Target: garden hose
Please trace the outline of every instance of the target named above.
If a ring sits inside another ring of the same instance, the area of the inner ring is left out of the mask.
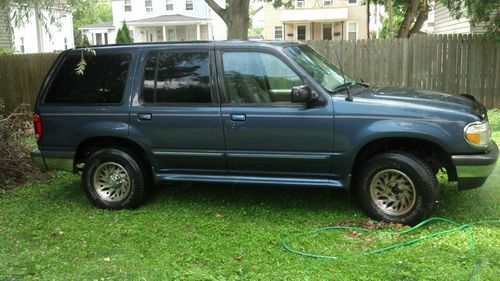
[[[500,220],[490,220],[478,221],[462,224],[456,222],[448,219],[437,217],[432,217],[410,228],[400,231],[382,231],[381,234],[388,235],[403,235],[414,231],[434,221],[442,221],[454,225],[454,227],[441,231],[436,232],[423,236],[403,242],[394,244],[373,250],[361,253],[359,254],[364,256],[368,255],[381,253],[398,248],[407,246],[423,240],[437,237],[442,235],[461,230],[465,231],[468,237],[469,249],[473,255],[477,255],[474,239],[470,227],[474,225],[485,224],[500,224]],[[322,259],[330,259],[334,260],[342,257],[337,256],[323,255],[297,250],[290,246],[290,239],[301,237],[313,234],[317,234],[329,230],[333,230],[356,231],[360,233],[366,233],[373,232],[373,230],[359,227],[341,226],[329,226],[309,231],[283,237],[281,241],[283,246],[287,251],[300,256]],[[481,260],[478,260],[473,267],[469,280],[474,280],[481,264]]]

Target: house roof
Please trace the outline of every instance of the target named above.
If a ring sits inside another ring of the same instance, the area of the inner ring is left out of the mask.
[[[109,21],[111,22],[98,23],[85,25],[79,28],[82,29],[93,29],[106,28],[110,29],[114,28],[113,22]]]
[[[183,22],[195,22],[204,21],[205,19],[181,15],[180,14],[177,14],[173,15],[164,15],[150,18],[140,19],[141,20],[128,21],[127,23],[132,25],[137,24],[159,23]]]

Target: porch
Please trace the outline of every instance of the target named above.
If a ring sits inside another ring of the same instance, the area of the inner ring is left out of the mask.
[[[167,15],[158,17],[127,22],[134,34],[134,42],[153,42],[176,41],[203,40],[209,40],[211,37],[211,31],[207,20],[180,15]]]

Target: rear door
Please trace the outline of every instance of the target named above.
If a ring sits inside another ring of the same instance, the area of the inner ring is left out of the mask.
[[[167,48],[143,50],[141,55],[143,59],[138,68],[138,81],[131,109],[130,133],[131,137],[141,139],[144,144],[151,148],[154,166],[157,173],[178,174],[226,173],[224,155],[225,149],[219,102],[213,78],[215,72],[213,46],[173,45]]]

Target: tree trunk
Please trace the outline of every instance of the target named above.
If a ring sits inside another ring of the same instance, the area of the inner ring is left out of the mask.
[[[409,33],[408,37],[420,31],[424,23],[428,18],[429,8],[427,1],[424,1],[423,5],[422,10],[419,14],[415,22],[415,23],[409,32]]]
[[[370,15],[371,17],[370,10],[370,0],[367,0],[367,20],[368,18],[367,23],[367,38],[370,39]]]
[[[413,23],[418,7],[420,3],[420,0],[411,0],[406,10],[404,18],[400,26],[399,31],[397,37],[400,38],[408,38],[411,25]]]
[[[387,2],[388,16],[388,32],[389,38],[393,38],[394,33],[393,26],[393,11],[392,0],[388,0]]]
[[[228,39],[241,39],[245,40],[248,39],[249,17],[249,0],[226,0],[226,8],[221,7],[213,0],[205,0],[206,3],[223,19],[227,26],[228,30]]]

